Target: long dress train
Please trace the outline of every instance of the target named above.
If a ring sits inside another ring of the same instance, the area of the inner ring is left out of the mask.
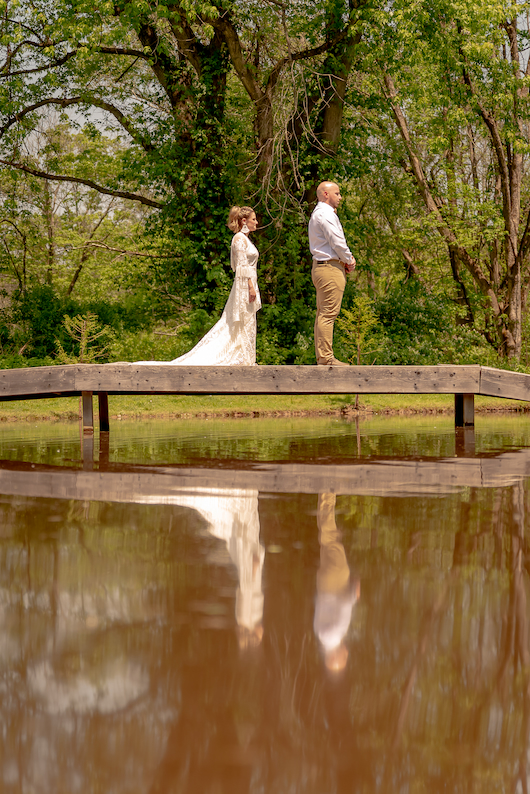
[[[257,280],[257,264],[259,252],[244,232],[237,232],[232,239],[230,258],[231,266],[235,273],[234,280],[230,294],[220,319],[197,344],[192,350],[171,361],[139,361],[134,363],[145,364],[161,364],[201,366],[218,365],[256,365],[256,313],[262,305]],[[248,278],[252,283],[257,296],[254,302],[249,303]]]
[[[251,631],[262,622],[264,601],[262,585],[262,572],[266,550],[260,541],[260,526],[258,506],[258,491],[245,489],[197,488],[197,494],[192,493],[195,489],[189,488],[190,494],[175,494],[171,500],[171,504],[194,509],[208,522],[208,532],[219,539],[224,541],[230,557],[237,570],[238,578],[238,586],[236,592],[236,618],[238,625]]]

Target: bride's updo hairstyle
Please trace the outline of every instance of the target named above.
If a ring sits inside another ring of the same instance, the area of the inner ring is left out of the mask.
[[[244,223],[254,211],[251,207],[245,206],[241,207],[233,206],[230,210],[227,224],[229,229],[235,233],[240,231]]]

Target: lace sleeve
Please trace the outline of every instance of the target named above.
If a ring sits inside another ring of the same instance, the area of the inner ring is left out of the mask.
[[[252,276],[253,268],[248,265],[247,251],[248,247],[248,242],[246,236],[241,233],[237,233],[233,239],[231,249],[231,268],[236,272],[236,277],[247,278],[251,278]]]
[[[248,280],[252,278],[253,272],[255,277],[255,269],[248,265],[248,241],[245,235],[241,233],[237,233],[233,238],[231,246],[231,267],[235,272],[234,285],[235,289],[234,300],[234,320],[238,322],[249,304],[249,295]]]

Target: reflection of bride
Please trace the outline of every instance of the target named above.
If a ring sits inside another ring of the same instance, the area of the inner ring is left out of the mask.
[[[262,589],[262,573],[265,551],[259,539],[260,529],[258,507],[258,492],[253,490],[237,489],[201,489],[198,495],[178,495],[173,502],[180,506],[194,509],[209,523],[208,532],[225,542],[231,559],[237,570],[239,583],[236,595],[236,618],[240,632],[240,644],[243,646],[259,644],[263,634],[262,623],[264,599]]]
[[[228,227],[235,232],[231,245],[230,262],[235,274],[233,285],[227,302],[220,319],[197,344],[191,351],[169,362],[159,361],[140,361],[134,363],[145,364],[163,364],[200,366],[219,365],[256,365],[256,313],[262,305],[257,280],[257,262],[259,253],[247,235],[258,227],[255,212],[249,207],[232,207],[228,219]]]

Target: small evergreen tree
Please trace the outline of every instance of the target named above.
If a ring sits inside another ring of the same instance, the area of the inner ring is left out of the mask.
[[[64,316],[63,325],[68,335],[78,347],[78,356],[66,354],[60,340],[56,340],[57,355],[56,359],[59,364],[88,363],[95,363],[96,359],[102,357],[107,352],[108,344],[102,346],[101,342],[95,346],[96,341],[106,339],[110,341],[111,330],[107,327],[100,328],[97,315],[89,311],[84,315],[78,315],[74,317]]]

